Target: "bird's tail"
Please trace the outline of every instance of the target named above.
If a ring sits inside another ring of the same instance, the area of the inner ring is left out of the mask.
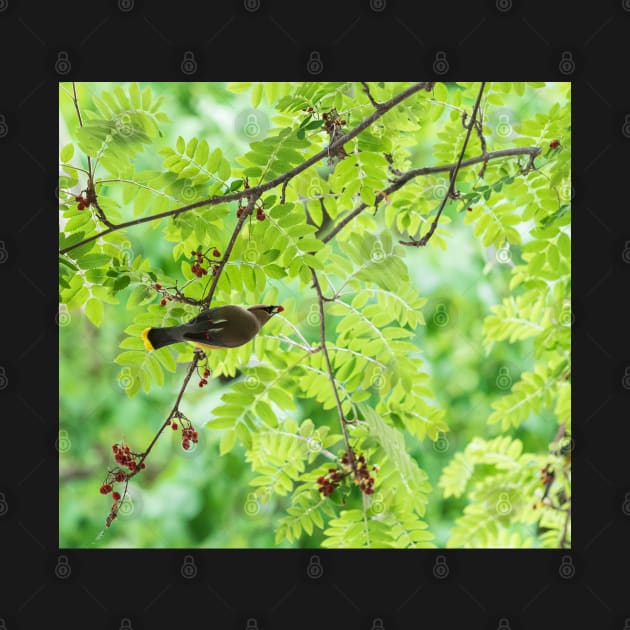
[[[177,337],[179,336],[173,334],[174,330],[180,327],[170,327],[162,328],[155,327],[151,328],[146,328],[142,333],[145,347],[149,352],[182,340]]]

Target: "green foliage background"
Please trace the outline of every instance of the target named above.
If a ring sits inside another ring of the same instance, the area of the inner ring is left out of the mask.
[[[328,230],[319,197],[323,197],[332,226],[362,200],[371,207],[392,176],[384,153],[398,170],[456,162],[466,132],[461,121],[462,107],[470,112],[480,84],[439,84],[410,98],[344,147],[350,155],[332,166],[324,161],[293,179],[287,187],[287,203],[281,206],[279,187],[263,195],[267,220],[248,223],[218,284],[215,303],[282,303],[287,310],[270,322],[253,344],[209,355],[214,376],[203,390],[192,381],[181,405],[201,435],[198,447],[187,453],[176,436],[165,432],[147,461],[147,470],[130,481],[128,505],[111,528],[102,532],[111,501],[97,492],[112,461],[110,445],[123,439],[139,452],[146,447],[172,407],[192,351],[180,345],[148,355],[138,334],[145,326],[179,322],[198,312],[190,305],[161,305],[151,283],[187,285],[186,294],[199,299],[207,283],[191,276],[188,253],[199,244],[224,251],[236,220],[236,201],[121,230],[60,257],[60,547],[257,547],[384,546],[557,547],[563,537],[564,513],[555,507],[532,509],[543,493],[539,470],[550,462],[557,474],[550,496],[559,508],[570,506],[570,469],[565,457],[549,452],[560,426],[570,435],[570,85],[489,83],[482,100],[487,150],[539,146],[538,169],[520,175],[528,156],[490,161],[481,179],[478,165],[461,170],[456,184],[463,197],[449,204],[428,247],[404,248],[397,241],[424,234],[448,186],[447,174],[418,177],[375,208],[368,208],[326,246],[319,240]],[[245,175],[253,185],[283,173],[327,145],[320,116],[308,116],[302,109],[312,105],[319,114],[335,107],[350,129],[375,110],[358,84],[105,84],[83,83],[76,86],[85,126],[79,129],[70,84],[60,84],[60,250],[103,228],[90,210],[78,211],[72,197],[86,186],[85,175],[66,165],[87,168],[86,154],[99,157],[96,178],[100,206],[114,223],[154,214],[224,192]],[[326,303],[328,341],[347,416],[361,420],[351,431],[351,443],[378,467],[374,494],[368,500],[355,486],[323,500],[314,481],[333,464],[311,447],[313,438],[337,456],[343,451],[339,421],[321,352],[308,355],[299,345],[319,343],[319,322],[309,266],[316,268],[326,295],[341,294],[341,302]],[[411,84],[369,83],[372,96],[382,103]],[[465,157],[480,155],[480,139],[473,133]]]

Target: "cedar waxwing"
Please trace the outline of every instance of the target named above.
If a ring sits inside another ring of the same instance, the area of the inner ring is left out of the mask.
[[[246,309],[236,305],[226,305],[205,310],[185,324],[176,326],[157,328],[147,328],[141,333],[146,349],[150,351],[175,343],[185,341],[205,348],[228,348],[240,346],[250,341],[273,315],[283,311],[283,307],[279,305],[255,305]]]

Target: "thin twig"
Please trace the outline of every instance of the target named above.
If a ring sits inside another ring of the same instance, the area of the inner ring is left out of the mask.
[[[216,196],[188,205],[149,216],[122,223],[102,231],[63,249],[58,252],[63,254],[92,241],[118,230],[167,217],[174,216],[197,208],[225,203],[251,197],[252,193],[259,196],[263,193],[279,185],[283,184],[326,157],[360,134],[388,111],[403,101],[426,87],[426,82],[421,82],[411,86],[388,101],[384,102],[381,108],[366,118],[354,128],[345,134],[340,135],[334,142],[299,165],[285,173],[267,182],[254,187],[228,194]]]
[[[528,155],[531,161],[540,154],[541,149],[537,147],[519,147],[499,150],[464,160],[459,164],[459,168],[463,168],[491,160],[522,155]],[[416,168],[401,174],[392,184],[383,190],[381,194],[389,195],[401,188],[411,180],[419,176],[422,176],[446,172],[452,173],[457,166],[457,163],[445,165]],[[363,202],[337,223],[334,227],[322,240],[328,243],[342,229],[366,208],[371,206]]]
[[[230,256],[238,236],[246,220],[252,212],[259,195],[252,193],[250,188],[250,195],[247,206],[243,210],[239,218],[232,234],[230,240],[222,258],[218,264],[214,269],[214,274],[211,286],[206,297],[201,302],[202,306],[208,307],[212,300],[218,281],[225,266]]]
[[[194,357],[190,364],[174,405],[169,414],[143,454],[137,464],[136,468],[127,475],[127,481],[136,475],[141,469],[140,465],[144,462],[162,433],[170,423],[172,419],[179,411],[179,406],[188,384],[203,354],[200,350],[195,349]]]
[[[486,83],[482,81],[471,116],[470,122],[467,126],[467,133],[457,163],[450,173],[450,177],[449,186],[436,215],[427,233],[418,240],[406,241],[399,241],[402,245],[419,246],[425,246],[436,230],[441,215],[449,198],[453,197],[456,178],[462,163],[465,152],[475,123],[481,100]],[[483,155],[483,161],[487,161],[487,155]]]
[[[95,208],[97,217],[107,228],[112,229],[116,228],[115,224],[108,220],[104,212],[98,203],[94,185],[93,175],[94,175],[90,156],[86,154],[88,166],[88,170],[87,174],[88,178],[86,193],[88,203]],[[83,127],[83,122],[78,101],[76,89],[76,82],[72,81],[73,94],[72,98],[77,115],[80,127]]]
[[[374,107],[377,110],[383,107],[383,104],[376,101],[373,97],[370,90],[368,85],[367,82],[361,82],[362,87],[363,85],[363,90],[366,94],[371,103]]]
[[[345,445],[351,467],[355,476],[358,477],[357,465],[353,450],[350,445],[349,435],[347,429],[347,423],[337,389],[335,376],[332,367],[326,343],[325,315],[324,310],[324,296],[315,270],[311,268],[311,272],[313,280],[313,286],[317,293],[318,297],[320,324],[320,344],[324,357],[330,382],[333,390]]]
[[[567,543],[568,527],[569,523],[571,519],[571,506],[570,503],[566,512],[561,538],[559,542],[559,548],[565,548]]]

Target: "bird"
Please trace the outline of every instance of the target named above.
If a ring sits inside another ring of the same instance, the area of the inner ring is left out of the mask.
[[[243,345],[255,337],[265,323],[274,315],[285,310],[281,305],[256,305],[245,308],[237,305],[226,305],[204,310],[185,324],[167,327],[148,327],[142,333],[145,347],[149,352],[179,342],[189,342],[202,348],[218,349],[223,348],[231,348]]]

